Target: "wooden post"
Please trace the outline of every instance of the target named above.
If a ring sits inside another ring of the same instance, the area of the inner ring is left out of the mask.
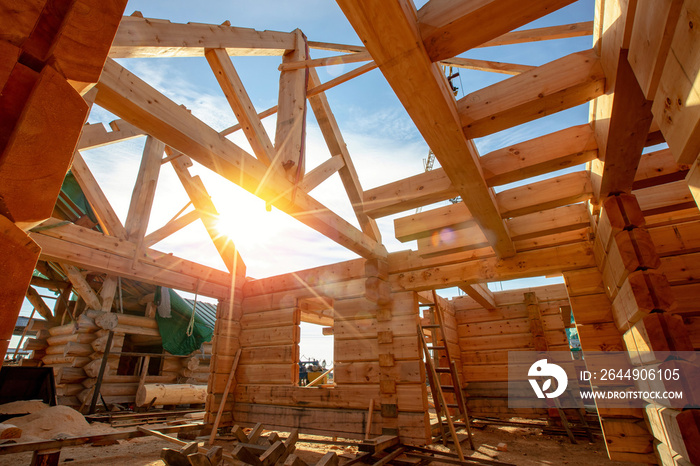
[[[209,440],[209,445],[213,444],[217,433],[218,426],[220,422],[221,418],[231,386],[232,382],[235,377],[235,373],[237,368],[241,353],[241,349],[239,348],[236,353],[226,385],[218,411],[213,425],[211,434]]]

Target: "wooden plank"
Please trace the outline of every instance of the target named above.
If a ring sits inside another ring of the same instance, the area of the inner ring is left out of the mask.
[[[700,88],[696,78],[700,70],[700,55],[697,50],[698,38],[698,31],[695,25],[696,19],[700,13],[700,6],[693,2],[683,2],[677,26],[665,64],[652,109],[655,118],[671,150],[679,163],[693,164],[700,150],[700,107],[696,104],[700,98]]]
[[[376,62],[372,61],[372,62],[365,64],[326,82],[309,88],[307,91],[307,98],[316,95],[359,76],[377,68]]]
[[[515,250],[497,210],[492,194],[486,185],[479,168],[476,148],[461,132],[453,96],[438,65],[432,64],[428,54],[422,44],[415,18],[416,13],[414,7],[406,2],[395,1],[372,4],[368,2],[357,3],[346,0],[340,0],[339,5],[373,57],[433,152],[478,223],[486,234],[490,244],[499,256],[506,257],[513,255]],[[393,36],[393,41],[381,40],[376,31]]]
[[[469,49],[485,43],[551,12],[563,7],[574,0],[550,0],[529,4],[508,0],[496,0],[476,2],[463,1],[459,2],[436,0],[431,0],[418,11],[418,22],[421,37],[431,61],[453,57]],[[491,21],[492,18],[499,18],[499,21]]]
[[[294,34],[272,31],[257,31],[250,29],[197,23],[179,24],[166,21],[129,16],[122,19],[111,47],[109,54],[109,58],[168,57],[179,57],[204,56],[204,48],[225,48],[230,55],[282,55],[284,51],[294,48]]]
[[[279,164],[271,164],[275,157],[275,151],[239,76],[225,49],[221,48],[205,49],[205,56],[239,123],[258,160],[275,170],[279,168]]]
[[[363,192],[359,179],[342,134],[325,95],[321,94],[309,97],[309,102],[320,127],[329,150],[332,155],[341,155],[343,163],[338,172],[359,223],[363,232],[377,241],[381,241],[381,235],[374,219],[368,217],[365,211]],[[309,70],[309,84],[314,87],[321,84],[316,70]]]
[[[604,93],[604,76],[602,68],[593,50],[571,54],[559,59],[469,94],[459,100],[457,104],[461,124],[466,135],[471,138],[485,136],[586,102]]]
[[[113,61],[108,61],[100,80],[96,103],[117,114],[178,150],[274,205],[342,245],[361,255],[372,257],[385,255],[384,248],[303,192],[296,192],[294,203],[290,203],[293,187],[290,183],[278,176],[268,176],[267,167],[170,100]]]
[[[80,153],[76,151],[73,160],[71,170],[92,208],[98,218],[98,222],[105,233],[122,239],[126,239],[127,235],[124,227],[85,162]]]

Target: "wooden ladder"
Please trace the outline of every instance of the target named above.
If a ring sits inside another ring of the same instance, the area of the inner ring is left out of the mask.
[[[467,409],[455,361],[450,356],[449,349],[447,343],[443,316],[440,308],[437,293],[432,289],[433,304],[423,305],[432,310],[432,317],[429,324],[418,326],[425,357],[428,379],[438,420],[438,424],[444,444],[446,445],[447,438],[442,419],[443,414],[445,416],[452,438],[460,458],[464,460],[460,444],[457,438],[452,417],[449,412],[450,408],[457,408],[466,428],[471,449],[475,450],[474,446]],[[454,393],[456,404],[447,404],[444,395],[445,391]],[[443,385],[440,378],[440,374],[450,374],[451,385]],[[448,367],[439,367],[440,354],[443,354],[448,362]],[[427,345],[425,337],[425,330],[430,331],[432,338],[432,346]]]

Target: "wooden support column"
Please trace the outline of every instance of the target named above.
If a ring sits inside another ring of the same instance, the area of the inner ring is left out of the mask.
[[[108,275],[105,279],[103,283],[102,288],[100,292],[100,296],[102,303],[102,308],[101,308],[103,312],[111,312],[112,306],[118,286],[118,277],[112,275]]]
[[[529,292],[524,294],[526,308],[527,308],[530,331],[533,337],[534,349],[536,351],[548,351],[548,344],[546,340],[540,307],[535,293]]]
[[[305,172],[305,158],[304,149],[306,105],[306,94],[309,70],[304,69],[284,70],[280,72],[277,125],[275,137],[275,146],[277,162],[282,164],[290,181],[296,183],[301,181]],[[285,51],[283,58],[283,64],[292,62],[303,61],[307,59],[306,36],[298,29],[293,32],[295,40],[295,48]]]
[[[242,315],[243,286],[245,274],[245,265],[235,271],[230,299],[220,299],[217,308],[217,313],[212,348],[212,358],[210,362],[210,372],[208,384],[204,423],[213,424],[221,404],[224,403],[224,408],[219,427],[232,425],[234,397],[237,379],[234,374],[227,398],[223,400],[223,394],[233,366],[236,353],[240,347],[239,337],[241,332],[241,326],[240,322]]]

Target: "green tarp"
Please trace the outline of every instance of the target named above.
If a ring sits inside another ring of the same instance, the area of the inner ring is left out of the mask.
[[[172,290],[165,288],[158,287],[156,291],[156,303],[160,303],[160,295],[163,290],[168,290],[170,296],[171,314],[171,318],[165,318],[156,313],[156,318],[161,336],[163,348],[170,353],[176,355],[187,355],[201,348],[202,343],[211,341],[213,335],[213,331],[195,312],[195,320],[191,335],[187,337],[187,331],[192,315],[192,307],[182,298]]]

